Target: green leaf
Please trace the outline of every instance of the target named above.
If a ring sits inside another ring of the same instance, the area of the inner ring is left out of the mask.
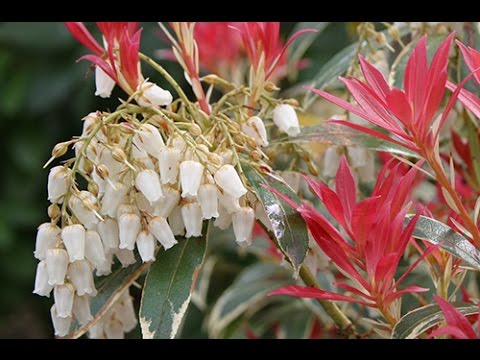
[[[417,222],[413,233],[413,237],[428,241],[434,244],[440,244],[440,247],[461,259],[476,269],[480,271],[480,252],[463,236],[456,232],[448,226],[437,220],[423,216],[420,216]],[[405,224],[408,224],[415,215],[407,215],[405,219]]]
[[[397,323],[393,329],[392,334],[392,338],[399,339],[412,339],[417,337],[424,332],[443,321],[444,321],[444,317],[440,307],[436,304],[432,304],[414,310],[403,316]],[[465,315],[470,315],[478,313],[478,306],[472,304],[459,302],[455,302],[451,304],[460,312]]]
[[[322,124],[301,128],[301,133],[295,137],[291,137],[273,142],[268,146],[274,146],[280,144],[306,142],[318,142],[331,145],[335,145],[355,147],[359,147],[379,151],[383,151],[405,156],[420,157],[417,153],[396,144],[380,139],[343,125],[332,123],[322,123]]]
[[[290,37],[299,31],[306,29],[314,29],[317,31],[303,34],[291,44],[288,50],[289,55],[288,58],[288,73],[291,74],[290,78],[294,78],[297,74],[297,70],[296,68],[297,64],[311,45],[320,34],[329,24],[328,22],[298,22],[290,34]]]
[[[144,285],[139,315],[143,338],[170,339],[174,338],[186,313],[195,284],[199,269],[203,262],[209,230],[208,223],[203,230],[204,236],[195,238],[178,238],[178,244],[166,251],[162,249],[157,254],[157,259],[148,272]]]
[[[227,288],[214,305],[209,316],[207,325],[210,336],[214,338],[219,338],[227,326],[236,320],[247,310],[251,310],[254,305],[259,303],[264,300],[267,293],[281,286],[291,282],[289,274],[286,271],[275,264],[268,264],[258,263],[246,268],[237,278],[232,285]]]
[[[294,191],[285,183],[272,175],[265,177],[260,174],[252,167],[249,164],[243,163],[243,170],[252,187],[254,188],[258,198],[264,206],[267,216],[272,224],[273,232],[277,242],[282,250],[291,262],[295,271],[297,271],[303,262],[308,249],[308,237],[306,224],[301,216],[296,211],[270,191],[260,184],[268,184],[296,202],[300,204],[300,200]]]
[[[91,299],[90,307],[94,320],[88,324],[75,330],[68,338],[78,338],[87,332],[115,303],[126,289],[138,278],[149,265],[148,263],[143,263],[138,255],[136,253],[135,255],[137,262],[129,267],[122,268],[118,262],[110,275],[97,278],[95,284],[98,292],[96,296]]]

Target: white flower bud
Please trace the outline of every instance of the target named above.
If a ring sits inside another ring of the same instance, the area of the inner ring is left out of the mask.
[[[105,339],[104,328],[104,321],[101,319],[89,329],[88,336],[91,339]]]
[[[136,261],[134,253],[132,250],[124,249],[116,249],[114,253],[115,255],[122,265],[123,268],[127,267],[135,263],[136,263]]]
[[[50,293],[54,286],[49,284],[49,278],[47,266],[46,261],[42,261],[38,263],[36,273],[35,280],[35,284],[33,293],[42,296],[50,297]]]
[[[362,148],[350,147],[348,149],[348,155],[350,162],[349,162],[352,168],[356,169],[365,165],[366,163],[367,158],[368,154],[366,149]]]
[[[97,112],[91,112],[83,118],[82,137],[84,136],[88,136],[94,128],[99,122],[101,118],[98,116]]]
[[[218,211],[219,215],[215,220],[213,224],[218,228],[222,230],[224,230],[228,229],[231,224],[232,220],[232,216],[222,204],[220,203],[218,207]]]
[[[69,264],[67,274],[70,281],[74,286],[78,295],[82,296],[86,294],[93,296],[96,295],[96,290],[94,284],[92,269],[89,262],[86,260],[80,260]]]
[[[105,255],[104,246],[101,239],[99,234],[95,231],[90,230],[86,232],[86,238],[85,236],[86,241],[85,246],[85,256],[88,261],[95,267],[101,266],[106,260]]]
[[[90,307],[90,300],[88,296],[75,296],[74,298],[72,312],[76,319],[77,319],[81,326],[88,324],[93,318]]]
[[[247,192],[237,172],[233,166],[229,164],[221,166],[214,175],[215,182],[223,191],[227,193],[233,197],[238,199]]]
[[[200,185],[203,177],[204,166],[200,162],[188,160],[184,161],[180,164],[180,181],[182,189],[182,198],[189,197],[196,197]]]
[[[247,122],[242,125],[242,131],[247,135],[255,139],[259,146],[268,146],[267,132],[266,131],[265,126],[262,120],[257,116],[253,116],[248,119]]]
[[[300,130],[298,118],[296,113],[293,107],[287,104],[281,104],[277,105],[273,111],[273,121],[278,128],[283,132],[287,133],[290,136],[295,136],[299,134]]]
[[[217,192],[219,202],[228,213],[231,214],[239,210],[240,208],[239,202],[239,198],[237,198],[227,193],[223,193],[220,191]]]
[[[218,194],[217,196],[218,191],[216,186],[212,184],[204,184],[200,186],[198,193],[198,200],[200,204],[202,210],[203,218],[208,219],[215,218],[219,216],[218,209]]]
[[[57,311],[55,303],[51,308],[51,317],[54,328],[54,332],[55,336],[58,336],[63,337],[67,335],[68,335],[70,329],[72,318],[73,317],[59,317]]]
[[[119,219],[122,215],[127,214],[134,214],[138,216],[140,216],[140,214],[138,210],[138,207],[131,204],[122,204],[118,207],[116,217]]]
[[[120,204],[122,204],[129,189],[127,186],[119,182],[115,182],[113,188],[111,182],[107,182],[106,186],[105,193],[102,200],[102,206],[100,212],[103,215],[107,215],[113,218],[116,216],[116,212]]]
[[[163,184],[169,183],[174,184],[178,181],[177,180],[178,173],[181,156],[181,153],[178,149],[169,147],[162,150],[161,151],[158,159],[162,185]]]
[[[119,243],[118,224],[116,220],[108,218],[103,221],[99,222],[97,226],[97,231],[101,238],[103,245],[106,250],[111,249],[118,249]]]
[[[166,250],[177,244],[177,242],[170,226],[167,222],[165,218],[158,216],[150,220],[148,226],[150,231],[164,248]]]
[[[165,185],[161,187],[164,195],[164,199],[160,200],[155,204],[154,203],[154,208],[153,215],[160,216],[167,218],[175,207],[178,205],[180,199],[180,195],[179,191],[169,186]]]
[[[38,228],[36,240],[36,244],[34,254],[35,258],[43,261],[46,257],[46,251],[55,247],[57,242],[60,238],[60,229],[56,226],[50,223],[42,223]]]
[[[233,229],[235,234],[236,242],[240,245],[250,245],[253,227],[255,222],[255,218],[253,209],[249,207],[242,207],[239,211],[235,212],[232,216]]]
[[[172,231],[175,236],[180,235],[178,236],[183,236],[185,232],[185,226],[184,224],[180,206],[175,206],[168,218],[168,222]]]
[[[152,234],[149,231],[143,230],[138,234],[136,241],[137,248],[141,258],[143,262],[155,261],[155,255],[154,257],[155,249],[155,240]]]
[[[140,149],[145,150],[150,156],[158,157],[160,150],[164,148],[165,146],[164,142],[160,133],[156,127],[150,124],[142,124],[135,134],[132,139],[133,143]]]
[[[144,195],[151,204],[157,201],[163,197],[162,189],[160,183],[159,175],[153,170],[143,170],[137,174],[136,178],[135,183],[136,188]]]
[[[120,216],[118,221],[119,227],[119,235],[120,243],[119,248],[124,249],[133,250],[135,247],[135,243],[137,236],[141,229],[141,220],[139,216],[135,214],[131,213],[127,213]]]
[[[107,320],[104,326],[104,331],[107,339],[124,339],[123,325],[122,324],[119,320],[115,319],[111,319],[110,321]]]
[[[115,81],[112,79],[97,65],[95,68],[95,77],[96,89],[95,96],[99,96],[102,98],[108,98],[110,97],[112,92],[115,85]]]
[[[105,258],[106,260],[101,264],[99,264],[96,268],[96,276],[104,276],[108,275],[112,272],[113,256],[113,250],[109,249],[105,254]]]
[[[181,136],[177,134],[173,134],[173,136],[169,139],[171,140],[170,143],[172,147],[182,152],[186,149],[187,145],[185,141]]]
[[[200,205],[196,202],[192,203],[187,203],[181,207],[181,211],[184,225],[185,225],[186,233],[185,238],[193,237],[191,236],[196,237],[201,236],[202,230],[203,217]]]
[[[51,169],[49,173],[48,182],[48,200],[54,203],[60,203],[63,201],[63,197],[67,191],[68,179],[71,174],[71,170],[67,167],[63,166],[56,166]]]
[[[46,253],[46,260],[48,275],[48,284],[53,286],[54,285],[60,285],[64,284],[64,280],[66,275],[69,261],[69,257],[67,251],[60,249],[49,249]]]
[[[85,230],[83,226],[78,224],[75,224],[64,227],[61,232],[61,236],[64,244],[69,255],[70,262],[73,262],[77,260],[83,260],[85,252]]]
[[[323,176],[328,178],[332,178],[335,177],[340,163],[340,159],[341,159],[337,152],[336,146],[331,146],[326,149],[324,156],[323,171]]]
[[[135,310],[131,299],[121,302],[116,306],[115,313],[116,317],[122,322],[124,332],[129,332],[133,330],[136,326],[138,322],[136,316]]]
[[[165,106],[171,104],[173,99],[171,93],[168,91],[163,89],[157,85],[153,83],[149,82],[145,82],[141,84],[140,95],[136,99],[137,103],[141,106],[147,107],[156,106]]]
[[[71,317],[72,313],[74,294],[74,287],[70,284],[66,284],[60,285],[55,286],[54,291],[54,298],[58,317],[64,318]]]
[[[91,229],[95,227],[99,220],[93,211],[93,207],[97,200],[94,195],[87,191],[81,191],[78,195],[76,194],[71,196],[68,202],[70,208],[79,221],[84,225],[86,229]],[[91,206],[90,209],[87,205]]]

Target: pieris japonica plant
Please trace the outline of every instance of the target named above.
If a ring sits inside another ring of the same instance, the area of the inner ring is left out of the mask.
[[[467,315],[478,320],[478,292],[475,279],[480,266],[479,194],[480,188],[479,137],[480,99],[476,90],[480,77],[479,26],[475,23],[407,23],[359,24],[358,42],[325,64],[314,80],[281,93],[280,80],[308,65],[301,56],[325,25],[299,24],[285,43],[281,38],[279,22],[211,23],[159,23],[159,30],[168,46],[151,57],[141,52],[142,29],[137,22],[103,22],[91,27],[81,23],[65,23],[68,30],[86,49],[80,60],[91,62],[96,96],[108,99],[117,85],[123,93],[115,110],[94,109],[83,118],[82,133],[53,147],[48,178],[48,220],[38,227],[34,255],[38,262],[33,293],[53,298],[51,317],[56,337],[121,338],[138,326],[144,338],[175,338],[181,331],[189,306],[195,305],[204,315],[204,326],[211,337],[431,337],[477,338]],[[220,242],[234,244],[233,253],[254,258],[226,290],[213,301],[207,294],[219,262],[215,250]],[[184,76],[177,79],[153,58],[176,62]],[[142,289],[140,307],[131,294],[130,286]],[[155,72],[148,79],[141,70],[146,66]],[[309,117],[316,120],[307,127]]]

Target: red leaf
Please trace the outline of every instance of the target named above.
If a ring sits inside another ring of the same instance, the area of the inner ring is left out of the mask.
[[[466,316],[461,313],[453,306],[448,302],[436,295],[433,295],[435,299],[439,305],[445,317],[446,322],[450,326],[458,329],[465,334],[468,338],[473,339],[477,338],[474,330],[470,324]]]
[[[368,62],[365,59],[362,55],[359,55],[359,59],[362,71],[363,74],[369,86],[379,95],[381,95],[382,99],[385,101],[390,92],[390,89],[382,73]]]
[[[345,155],[343,155],[336,175],[335,188],[336,192],[341,203],[346,216],[349,222],[351,221],[353,209],[356,203],[356,189],[355,182],[347,161]]]
[[[95,39],[86,28],[82,22],[64,22],[67,28],[78,41],[88,48],[93,52],[99,56],[103,54],[105,50],[101,47]]]

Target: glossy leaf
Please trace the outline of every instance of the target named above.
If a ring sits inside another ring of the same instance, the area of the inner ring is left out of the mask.
[[[377,151],[383,151],[404,156],[419,157],[417,153],[401,146],[366,134],[356,130],[339,124],[331,123],[325,123],[317,125],[302,128],[300,134],[295,137],[290,137],[277,142],[270,142],[270,146],[280,143],[316,142],[325,144],[365,148]]]
[[[434,244],[440,244],[440,247],[461,259],[476,269],[480,270],[480,253],[465,237],[458,233],[448,226],[437,220],[423,216],[420,216],[417,222],[413,233],[413,237],[428,241]],[[405,224],[408,224],[413,217],[413,215],[408,215],[405,219]]]
[[[444,320],[444,316],[440,308],[437,304],[432,304],[413,310],[402,317],[397,323],[393,329],[392,338],[399,339],[412,339],[417,337],[427,330],[438,324]],[[470,315],[478,313],[478,305],[456,302],[451,304],[460,312],[465,315]]]
[[[237,278],[231,286],[227,288],[214,305],[209,316],[207,325],[210,336],[214,338],[220,337],[224,330],[230,324],[241,316],[247,309],[251,310],[254,305],[266,299],[271,300],[265,296],[270,291],[291,281],[287,272],[281,268],[274,264],[265,264],[259,263],[246,268]]]
[[[87,332],[115,303],[119,299],[121,295],[143,272],[149,265],[148,263],[143,263],[137,253],[136,255],[137,263],[123,269],[118,262],[110,275],[98,278],[95,285],[98,292],[96,296],[91,299],[91,312],[94,320],[88,324],[75,330],[68,338],[78,338]]]
[[[292,199],[295,203],[300,203],[300,200],[294,191],[285,183],[276,177],[270,176],[265,177],[257,172],[254,168],[247,164],[243,164],[243,169],[247,178],[254,189],[258,198],[264,206],[267,215],[272,225],[274,235],[281,249],[289,259],[296,272],[303,262],[308,249],[308,237],[306,224],[300,215],[291,207],[270,191],[262,186],[262,184],[267,184]]]
[[[185,238],[177,237],[178,244],[166,251],[162,249],[156,255],[157,260],[151,267],[145,280],[140,309],[140,322],[143,338],[168,339],[174,338],[186,313],[195,285],[197,275],[204,258],[208,234],[208,226],[204,226],[203,232],[204,236],[195,238]]]

